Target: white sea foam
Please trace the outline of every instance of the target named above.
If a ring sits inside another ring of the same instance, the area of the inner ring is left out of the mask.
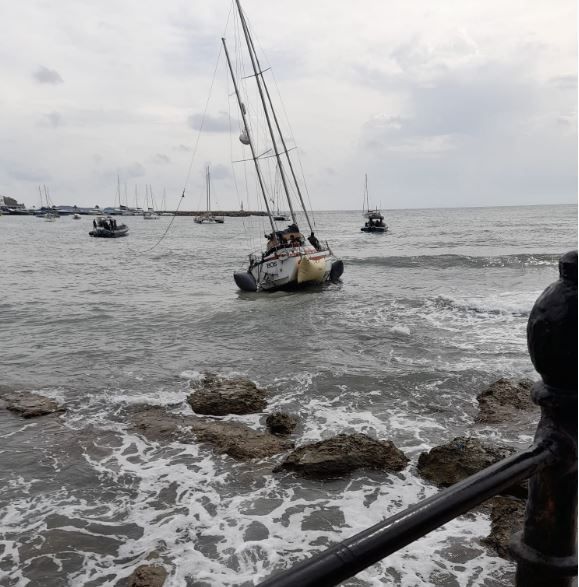
[[[406,326],[399,325],[395,325],[389,330],[393,333],[398,334],[402,334],[408,336],[410,335],[410,328]]]

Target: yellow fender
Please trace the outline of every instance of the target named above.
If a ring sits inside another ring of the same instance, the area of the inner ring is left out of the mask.
[[[312,260],[306,256],[302,256],[298,267],[297,278],[297,283],[312,282],[321,282],[324,280],[324,276],[326,272],[326,268],[325,259]]]

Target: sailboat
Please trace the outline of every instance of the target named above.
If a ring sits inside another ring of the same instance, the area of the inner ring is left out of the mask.
[[[343,261],[335,256],[327,242],[321,243],[315,235],[313,226],[304,202],[299,183],[296,177],[288,148],[279,124],[278,119],[255,48],[246,19],[239,0],[235,0],[239,18],[259,95],[261,107],[267,123],[272,150],[275,156],[290,214],[291,222],[285,230],[277,230],[264,180],[260,160],[249,126],[246,107],[241,98],[240,91],[229,54],[225,38],[221,38],[235,93],[243,123],[242,131],[239,139],[243,145],[249,146],[257,178],[271,228],[271,234],[266,234],[267,244],[262,254],[250,253],[248,270],[234,273],[234,280],[240,289],[246,291],[271,291],[298,287],[329,281],[337,281],[343,272]],[[289,170],[305,219],[310,231],[310,236],[306,239],[300,230],[289,187],[289,180],[282,158],[282,154]]]
[[[143,212],[143,220],[157,220],[161,217],[154,211],[154,202],[152,188],[149,184],[149,186],[145,186],[146,190],[145,201],[145,205],[148,209]],[[149,204],[149,194],[150,196],[150,207]]]
[[[369,202],[368,187],[367,174],[365,174],[364,194],[363,203],[363,210],[364,208],[363,216],[367,219],[363,227],[361,227],[361,231],[366,232],[371,232],[384,233],[388,230],[388,226],[384,222],[384,217],[379,209],[377,208],[370,210]]]
[[[203,213],[198,216],[194,217],[194,222],[201,224],[224,224],[224,217],[214,215],[211,211],[211,185],[210,166],[207,164],[205,176],[206,184],[206,202],[207,212]]]
[[[47,221],[53,222],[60,217],[59,213],[56,209],[54,205],[51,205],[51,201],[49,195],[46,185],[43,185],[44,193],[44,200],[43,197],[43,193],[41,188],[39,185],[39,190],[41,207],[40,210],[35,213],[36,217],[42,218]]]

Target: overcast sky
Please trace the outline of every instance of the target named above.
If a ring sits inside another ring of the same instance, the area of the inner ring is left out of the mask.
[[[259,48],[275,76],[272,93],[280,92],[299,152],[314,209],[360,209],[364,174],[368,173],[371,202],[389,208],[508,205],[576,202],[577,185],[577,23],[575,1],[433,0],[242,0]],[[169,208],[173,208],[186,184],[185,209],[198,209],[203,192],[203,166],[211,162],[218,207],[237,210],[242,196],[234,188],[231,159],[234,155],[229,131],[231,99],[222,55],[198,148],[188,173],[231,5],[230,0],[133,0],[69,1],[29,0],[2,3],[0,31],[0,194],[12,196],[30,206],[39,204],[38,184],[47,184],[55,204],[114,205],[119,175],[123,197],[126,188],[132,206],[136,185],[142,205],[146,183],[151,185],[158,199],[166,188]],[[234,49],[233,26],[224,33]]]

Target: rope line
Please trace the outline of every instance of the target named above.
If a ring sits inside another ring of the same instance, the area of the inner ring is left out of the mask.
[[[222,47],[220,43],[220,48],[218,54],[210,86],[208,95],[202,117],[193,152],[185,180],[181,196],[173,216],[165,231],[153,246],[147,249],[140,251],[140,253],[148,253],[154,249],[163,241],[173,224],[181,205],[184,200],[187,186],[190,180],[192,169],[196,156],[201,136],[204,126],[209,103],[211,97],[222,52]]]

